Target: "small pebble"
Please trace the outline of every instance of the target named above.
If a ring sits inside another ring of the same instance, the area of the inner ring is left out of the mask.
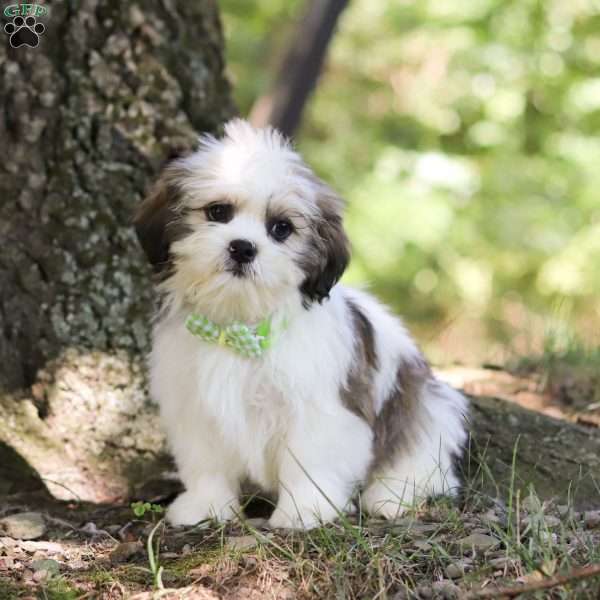
[[[555,528],[560,526],[561,522],[559,518],[552,515],[547,515],[543,518],[545,523],[548,528]]]
[[[423,551],[429,551],[432,547],[432,545],[428,542],[424,540],[417,540],[413,542],[413,546],[417,549]]]
[[[433,591],[432,587],[425,585],[421,585],[416,588],[416,593],[418,598],[420,599],[427,600],[431,598],[433,598]]]
[[[584,523],[587,528],[595,528],[600,526],[600,510],[594,510],[592,511],[588,511],[584,512],[583,517]]]
[[[50,573],[47,570],[41,569],[42,570],[34,571],[32,578],[33,582],[39,583],[45,581],[50,577]]]
[[[481,521],[486,524],[490,524],[494,523],[495,524],[500,523],[500,519],[496,513],[492,508],[484,513],[480,516]]]
[[[445,580],[440,580],[442,581],[437,581],[432,584],[432,588],[437,593],[436,597],[439,597],[445,600],[453,600],[459,598],[460,594],[460,588],[455,584],[451,581]]]
[[[17,544],[17,543],[13,538],[9,537],[0,537],[0,549],[1,547],[8,548],[13,548],[18,545]]]
[[[7,536],[18,539],[25,540],[32,540],[40,537],[46,532],[46,526],[43,518],[41,514],[36,512],[23,512],[0,519],[0,532],[4,532]]]
[[[452,563],[447,566],[445,570],[445,574],[448,578],[452,579],[456,579],[460,578],[464,575],[465,571],[465,565],[460,562],[455,562],[457,563]]]
[[[246,535],[248,536],[231,536],[227,537],[225,546],[230,549],[237,550],[246,550],[257,546],[258,542],[254,536]]]
[[[505,556],[501,556],[503,557],[492,558],[494,559],[489,560],[489,565],[497,569],[502,569],[509,565],[511,561],[511,559]]]
[[[400,525],[396,522],[390,530],[393,533],[402,533],[407,532],[413,536],[426,536],[436,531],[440,528],[439,524],[431,523],[421,523],[413,520],[405,524]]]
[[[60,569],[60,565],[57,561],[50,559],[41,559],[39,560],[35,560],[31,563],[31,567],[34,572],[45,571],[49,574],[55,575],[59,573]]]
[[[40,551],[44,556],[47,554],[58,554],[62,553],[66,549],[60,544],[55,542],[45,541],[25,541],[20,544],[21,548],[22,548],[28,552],[33,552],[34,556]]]
[[[458,540],[457,544],[465,550],[473,549],[475,550],[484,552],[493,549],[499,545],[499,541],[492,536],[481,533],[474,533]]]

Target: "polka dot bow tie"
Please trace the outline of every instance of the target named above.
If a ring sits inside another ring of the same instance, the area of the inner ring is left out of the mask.
[[[263,352],[271,345],[271,323],[270,318],[264,320],[255,326],[249,326],[243,323],[235,322],[226,326],[220,326],[205,316],[191,313],[185,321],[186,328],[194,335],[205,341],[228,347],[245,358],[254,358],[262,356]]]

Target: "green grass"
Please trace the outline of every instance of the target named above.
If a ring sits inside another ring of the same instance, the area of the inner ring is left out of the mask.
[[[563,407],[571,410],[575,413],[583,413],[600,410],[600,345],[593,345],[585,342],[569,328],[551,328],[544,337],[543,352],[529,356],[517,356],[509,365],[509,369],[515,372],[528,374],[535,373],[541,376],[541,386]]]
[[[274,593],[278,586],[285,587],[304,598],[392,598],[395,594],[432,593],[434,597],[459,597],[488,578],[498,583],[514,582],[519,578],[532,579],[567,571],[576,566],[600,561],[600,532],[582,529],[581,520],[572,509],[561,507],[562,517],[554,505],[542,502],[533,489],[521,490],[513,484],[503,502],[482,496],[474,487],[470,487],[462,507],[444,497],[409,511],[397,522],[350,517],[307,532],[273,532],[256,529],[243,521],[237,525],[217,526],[212,530],[210,547],[164,566],[166,581],[173,571],[182,583],[187,573],[202,573],[199,582],[217,589],[235,590],[237,586],[250,582],[264,594]],[[486,551],[473,551],[457,542],[475,531],[495,538],[497,547]],[[247,550],[232,550],[223,542],[226,534],[255,536],[256,545]],[[577,598],[591,598],[600,591],[600,580],[578,584]],[[465,574],[451,582],[448,576],[449,568],[464,566]],[[561,588],[548,597],[567,598],[572,591]]]
[[[78,600],[83,595],[81,591],[71,585],[66,578],[62,576],[58,576],[50,579],[41,589],[38,595],[39,598],[45,600]]]
[[[18,589],[14,583],[3,578],[0,578],[0,600],[11,600],[17,597]]]
[[[27,596],[31,597],[34,591],[40,600],[77,600],[84,594],[71,584],[66,577],[60,576],[56,576],[51,578],[39,587],[37,591],[7,580],[0,577],[0,600],[17,600],[18,598]]]
[[[445,498],[439,498],[407,512],[396,522],[354,516],[307,532],[258,529],[245,522],[209,526],[193,541],[191,551],[174,559],[164,551],[160,563],[164,587],[168,589],[204,586],[219,594],[233,594],[251,590],[259,597],[283,597],[287,594],[301,598],[386,599],[412,597],[458,598],[487,581],[487,586],[513,584],[520,578],[532,580],[600,561],[600,530],[584,529],[579,514],[569,509],[542,502],[533,491],[518,488],[501,500],[484,497],[471,487],[461,506]],[[111,590],[119,589],[128,594],[155,589],[152,573],[146,567],[146,559],[141,556],[136,563],[116,566],[105,565],[85,573],[65,573],[38,589],[38,597],[53,600],[74,600],[94,592],[98,598],[111,598]],[[588,580],[571,589],[561,588],[539,598],[595,598],[600,591],[600,580]],[[496,539],[496,546],[488,550],[480,550],[459,544],[460,539],[478,532]],[[254,536],[256,544],[246,549],[235,549],[226,544],[229,536]],[[18,598],[15,586],[0,587],[0,600]],[[168,547],[179,534],[167,528],[161,536],[161,546]],[[451,581],[451,569],[463,569],[464,573]]]

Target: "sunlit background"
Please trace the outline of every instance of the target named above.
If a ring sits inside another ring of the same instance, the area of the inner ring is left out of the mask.
[[[600,318],[600,0],[351,0],[331,45],[325,71],[305,113],[296,141],[308,162],[349,201],[348,224],[355,256],[345,280],[367,285],[404,317],[435,361],[502,362],[511,356],[539,351],[549,330],[555,339],[574,335],[597,344]],[[257,98],[268,90],[305,2],[296,0],[220,0],[227,40],[227,60],[236,100],[242,114],[247,114]]]

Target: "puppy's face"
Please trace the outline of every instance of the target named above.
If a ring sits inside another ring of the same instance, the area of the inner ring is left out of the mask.
[[[300,294],[305,306],[325,298],[346,267],[349,258],[348,243],[342,227],[342,201],[324,184],[315,177],[280,135],[271,129],[255,130],[243,121],[235,120],[226,125],[224,139],[202,138],[198,151],[186,158],[176,160],[166,168],[152,192],[142,205],[136,220],[138,235],[150,260],[163,279],[162,288],[182,302],[187,302],[217,319],[254,319],[263,318],[292,296]]]

